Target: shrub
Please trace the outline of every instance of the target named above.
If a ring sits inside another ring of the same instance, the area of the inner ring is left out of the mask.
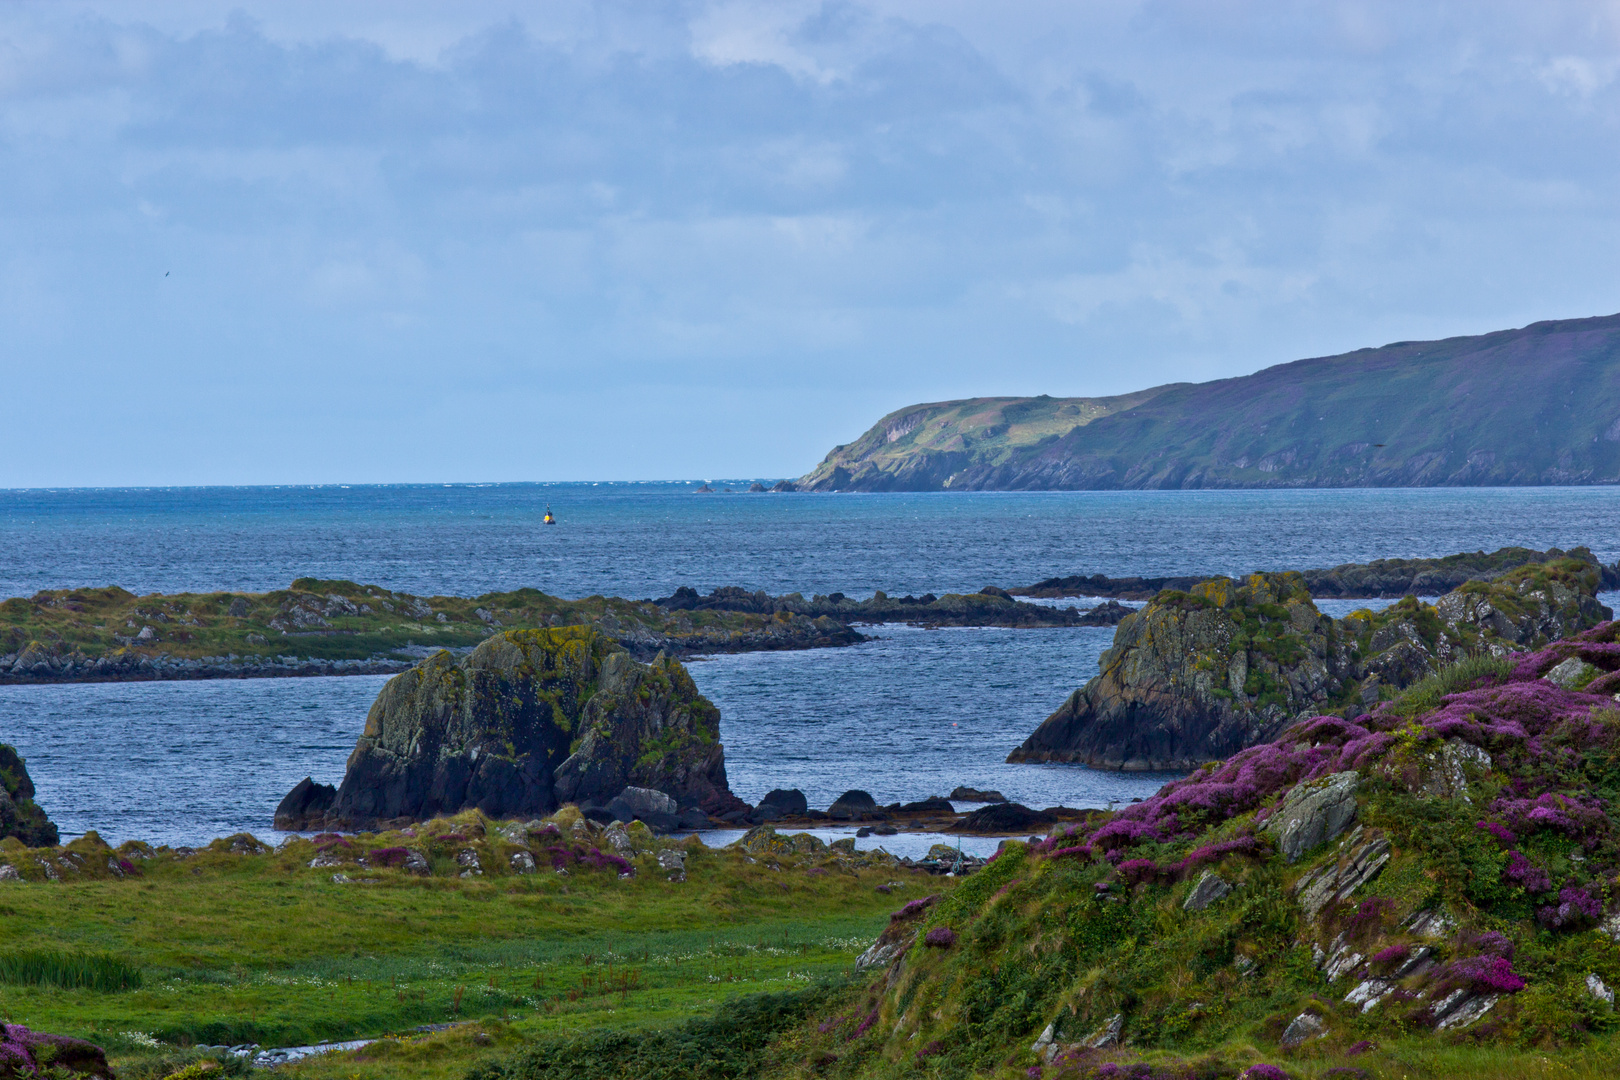
[[[929,947],[948,948],[955,944],[957,936],[954,930],[947,926],[939,926],[930,930],[924,937],[924,944]]]

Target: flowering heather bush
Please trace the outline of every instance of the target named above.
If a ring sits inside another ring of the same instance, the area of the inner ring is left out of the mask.
[[[1410,948],[1405,945],[1396,944],[1388,947],[1374,954],[1370,959],[1370,963],[1379,971],[1387,972],[1395,968],[1410,955]]]
[[[1159,869],[1152,859],[1134,859],[1120,862],[1117,871],[1122,880],[1132,886],[1143,883],[1151,883],[1156,880],[1159,874]]]
[[[1548,792],[1533,799],[1501,797],[1491,805],[1492,811],[1503,817],[1522,833],[1532,832],[1539,828],[1555,829],[1573,837],[1590,841],[1595,845],[1598,834],[1606,830],[1609,821],[1603,811],[1604,801],[1593,797],[1568,796]]]
[[[879,1014],[878,1008],[874,1007],[862,1020],[849,1037],[850,1041],[866,1033],[877,1021]]]
[[[330,844],[336,842],[346,842],[344,838],[341,834],[329,832],[320,833],[311,838],[313,843],[318,847]]]
[[[622,875],[634,874],[634,866],[620,856],[602,853],[598,848],[592,847],[583,855],[579,857],[581,862],[599,869],[611,869]]]
[[[1503,880],[1532,894],[1549,891],[1552,886],[1550,878],[1546,871],[1533,863],[1522,853],[1516,850],[1508,852],[1508,863],[1503,872]]]
[[[569,848],[558,845],[553,845],[545,849],[550,858],[553,869],[565,869],[576,861],[575,855]]]
[[[1581,929],[1592,925],[1602,918],[1603,906],[1600,900],[1592,896],[1587,889],[1579,887],[1566,887],[1560,891],[1558,904],[1545,906],[1537,910],[1537,919],[1543,926],[1553,930]]]
[[[1502,825],[1493,822],[1481,821],[1476,824],[1477,828],[1489,833],[1505,847],[1511,848],[1517,844],[1518,838],[1513,832]]]
[[[1290,1075],[1277,1066],[1265,1063],[1250,1066],[1242,1075],[1243,1080],[1291,1080]]]
[[[1442,988],[1462,987],[1474,990],[1501,993],[1515,993],[1525,988],[1526,982],[1512,970],[1511,962],[1504,956],[1475,956],[1455,961],[1448,966],[1440,980]]]
[[[1467,942],[1474,950],[1483,955],[1491,955],[1498,956],[1511,960],[1514,953],[1514,947],[1511,941],[1504,935],[1496,931],[1490,931],[1473,937]]]
[[[939,926],[930,930],[924,937],[924,943],[926,947],[949,948],[954,945],[957,939],[956,931],[947,926]]]
[[[1354,1056],[1374,1049],[1375,1044],[1368,1040],[1360,1040],[1347,1048],[1345,1052],[1347,1056]]]
[[[1030,1080],[1039,1080],[1044,1074],[1044,1068],[1040,1065],[1032,1065],[1027,1068],[1025,1074]]]
[[[86,1041],[34,1031],[22,1025],[0,1023],[0,1075],[35,1076],[40,1066],[40,1057],[61,1068],[76,1072],[109,1075],[104,1053],[100,1048]]]
[[[840,1026],[850,1018],[846,1013],[822,1022],[818,1026],[818,1032],[825,1034],[834,1028]]]
[[[378,848],[368,853],[367,860],[372,866],[400,867],[405,864],[408,854],[408,849],[401,847]]]
[[[933,1040],[917,1051],[915,1057],[920,1060],[932,1056],[936,1055],[943,1050],[943,1043],[939,1040]]]
[[[1354,936],[1370,927],[1375,929],[1383,924],[1388,916],[1393,913],[1395,906],[1394,901],[1385,897],[1374,897],[1362,901],[1349,915],[1345,922],[1347,931]]]
[[[891,914],[890,919],[891,923],[905,920],[914,917],[931,906],[938,901],[940,895],[937,894],[913,900]]]

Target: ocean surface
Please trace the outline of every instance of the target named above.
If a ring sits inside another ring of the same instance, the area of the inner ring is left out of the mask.
[[[528,585],[570,598],[598,593],[641,598],[731,583],[775,592],[934,593],[1023,584],[1054,575],[1232,573],[1481,549],[1586,545],[1607,562],[1620,558],[1620,490],[1610,488],[1297,491],[787,495],[741,494],[749,481],[709,481],[738,493],[695,494],[692,484],[591,484],[41,491],[0,491],[0,598],[47,588],[117,584],[136,592],[280,588],[299,576],[346,578],[421,594],[473,594]],[[720,708],[732,788],[752,801],[774,787],[799,787],[820,807],[850,787],[865,788],[882,802],[945,794],[958,784],[993,788],[1029,805],[1103,806],[1149,795],[1168,777],[1112,774],[1080,767],[1005,765],[1005,754],[1093,673],[1111,629],[920,629],[891,624],[870,630],[876,640],[846,649],[722,656],[692,662],[693,677]],[[273,806],[304,775],[335,784],[383,677],[0,687],[0,737],[24,753],[46,809],[68,835],[95,828],[107,839],[194,844],[244,829],[269,838]],[[548,504],[561,524],[539,525]]]

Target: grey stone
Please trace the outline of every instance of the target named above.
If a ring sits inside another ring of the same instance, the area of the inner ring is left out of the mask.
[[[1577,657],[1570,657],[1550,669],[1543,677],[1548,681],[1566,690],[1573,690],[1584,686],[1600,673],[1597,668]]]
[[[1352,770],[1297,785],[1286,795],[1282,804],[1266,821],[1262,829],[1276,837],[1278,847],[1288,862],[1295,862],[1306,852],[1339,836],[1354,819],[1357,810],[1355,797],[1360,781],[1359,775]]]
[[[512,855],[510,861],[514,870],[521,874],[534,873],[536,866],[533,855],[527,851],[519,851]]]
[[[618,820],[627,822],[638,819],[675,817],[678,811],[676,800],[663,792],[650,788],[627,786],[609,801],[608,808]]]
[[[686,878],[685,861],[686,855],[685,851],[675,848],[660,850],[657,855],[657,862],[660,868],[668,873],[668,880],[676,882],[684,882]]]
[[[14,866],[8,864],[0,865],[0,881],[17,881],[22,880],[21,876]]]
[[[1206,871],[1189,894],[1183,906],[1186,911],[1202,911],[1227,896],[1232,891],[1232,886],[1212,871]]]
[[[1500,995],[1476,995],[1466,990],[1456,990],[1434,1007],[1433,1014],[1436,1018],[1436,1030],[1446,1030],[1456,1027],[1466,1027],[1482,1018],[1500,999]]]
[[[850,820],[876,814],[878,805],[870,794],[864,790],[854,789],[844,793],[829,807],[828,815],[835,820]]]
[[[1614,991],[1605,984],[1603,980],[1594,973],[1588,973],[1585,979],[1585,984],[1588,991],[1593,997],[1609,1005],[1613,1006],[1615,997]]]
[[[1390,858],[1391,844],[1380,834],[1348,846],[1347,852],[1302,876],[1293,888],[1307,919],[1313,920],[1331,903],[1347,898],[1359,887],[1376,877]]]
[[[412,849],[407,851],[405,860],[404,869],[409,873],[420,876],[428,876],[431,872],[431,868],[425,856],[419,851]]]
[[[1281,1037],[1280,1044],[1284,1049],[1298,1046],[1310,1039],[1323,1037],[1327,1031],[1327,1025],[1318,1017],[1310,1013],[1300,1013],[1288,1026]]]
[[[1106,1048],[1119,1045],[1121,1041],[1123,1025],[1123,1014],[1116,1014],[1108,1020],[1085,1040],[1082,1045],[1092,1049]]]

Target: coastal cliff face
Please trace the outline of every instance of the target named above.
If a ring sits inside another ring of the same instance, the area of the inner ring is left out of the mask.
[[[13,838],[30,847],[55,846],[58,842],[58,829],[34,801],[35,789],[23,759],[12,746],[0,743],[0,840]]]
[[[1620,315],[1550,322],[1481,335],[1392,345],[1279,365],[1242,377],[1164,388],[1144,400],[1025,444],[1001,445],[994,440],[999,425],[973,422],[975,402],[947,402],[892,412],[850,446],[837,448],[797,485],[802,490],[1062,490],[1591,484],[1620,480]],[[919,412],[956,417],[952,431],[908,425]]]
[[[1187,770],[1269,738],[1293,719],[1312,712],[1353,712],[1467,657],[1535,647],[1585,630],[1611,615],[1594,597],[1603,573],[1593,561],[1563,559],[1526,565],[1490,581],[1469,581],[1430,606],[1410,596],[1378,613],[1363,610],[1337,621],[1317,612],[1301,573],[1255,574],[1240,582],[1218,577],[1184,592],[1167,591],[1119,624],[1113,647],[1100,658],[1100,674],[1074,693],[1007,759],[1011,762],[1072,762],[1124,770]]]
[[[661,657],[644,665],[592,628],[508,631],[488,640],[459,662],[443,651],[388,682],[373,705],[336,793],[305,781],[277,810],[277,828],[367,828],[385,822],[421,819],[475,808],[493,817],[550,813],[563,801],[607,800],[629,785],[657,789],[686,805],[721,811],[743,806],[728,792],[716,708],[699,694],[679,662]]]

